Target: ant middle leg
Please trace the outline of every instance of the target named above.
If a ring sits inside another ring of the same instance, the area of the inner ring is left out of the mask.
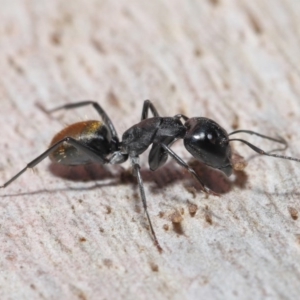
[[[152,224],[148,211],[147,206],[146,196],[145,193],[144,186],[140,171],[140,166],[138,162],[138,157],[132,157],[131,159],[132,161],[133,171],[137,178],[138,183],[139,187],[140,194],[145,213],[149,224],[151,233],[154,240],[154,242],[159,252],[162,252],[162,249],[158,241],[154,230]]]
[[[106,158],[100,155],[89,148],[83,144],[71,137],[66,137],[55,144],[48,149],[40,155],[26,165],[23,169],[10,179],[1,186],[0,187],[0,188],[4,188],[6,187],[14,181],[20,176],[29,168],[33,168],[54,151],[58,148],[64,143],[67,143],[71,145],[82,152],[83,154],[87,156],[92,160],[99,163],[104,164],[108,162]]]
[[[159,115],[155,107],[151,101],[149,100],[145,100],[143,105],[142,112],[141,121],[147,119],[148,117],[148,111],[150,110],[152,113],[154,117],[159,117]]]

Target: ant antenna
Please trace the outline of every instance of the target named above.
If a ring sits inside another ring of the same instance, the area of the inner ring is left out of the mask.
[[[300,162],[300,159],[288,156],[281,155],[268,153],[245,140],[241,139],[230,139],[228,140],[229,142],[234,141],[239,141],[245,144],[253,150],[259,154],[273,157],[285,159],[295,161]],[[281,149],[272,150],[272,151],[281,150],[285,150],[288,146],[287,142],[282,138],[280,137],[276,139],[268,136],[263,135],[253,131],[245,130],[238,130],[233,132],[232,132],[228,135],[232,135],[238,133],[245,133],[253,135],[256,135],[262,138],[266,139],[286,145],[285,146],[285,147]]]

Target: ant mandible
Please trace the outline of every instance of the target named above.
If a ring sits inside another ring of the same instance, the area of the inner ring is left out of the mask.
[[[300,162],[300,159],[266,152],[243,139],[230,139],[229,136],[238,133],[252,134],[276,142],[283,144],[287,147],[286,141],[281,138],[277,139],[247,130],[237,130],[228,134],[221,126],[211,119],[200,117],[189,118],[181,114],[177,114],[173,117],[160,117],[155,107],[150,101],[146,100],[143,105],[141,121],[125,131],[120,142],[114,126],[107,114],[97,102],[91,101],[85,101],[64,105],[45,112],[51,113],[63,109],[71,109],[91,105],[95,108],[101,117],[103,122],[93,120],[80,122],[70,125],[55,135],[48,149],[32,161],[24,168],[4,184],[0,188],[4,188],[14,181],[29,168],[33,168],[45,158],[49,156],[53,162],[66,165],[79,165],[91,163],[110,164],[121,164],[130,157],[133,169],[133,173],[137,178],[140,194],[145,212],[155,244],[160,251],[162,250],[159,244],[148,213],[145,191],[140,171],[139,156],[152,144],[148,160],[151,171],[155,171],[165,163],[169,155],[180,165],[189,171],[200,184],[201,190],[207,194],[218,195],[204,185],[201,179],[194,170],[175,153],[170,147],[177,139],[183,139],[185,148],[199,161],[230,176],[233,170],[230,142],[237,141],[244,143],[259,154],[296,161]],[[153,118],[148,118],[149,109],[153,113]]]

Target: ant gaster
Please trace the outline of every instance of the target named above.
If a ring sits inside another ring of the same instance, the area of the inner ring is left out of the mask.
[[[120,142],[114,126],[109,117],[99,104],[93,101],[85,101],[64,105],[48,111],[48,113],[63,109],[69,109],[92,105],[97,111],[101,117],[103,122],[93,120],[75,123],[65,128],[54,137],[48,149],[32,161],[23,169],[4,184],[1,188],[5,188],[28,169],[32,168],[48,156],[53,162],[68,165],[78,165],[91,163],[110,164],[119,164],[124,162],[130,157],[134,174],[137,178],[140,194],[145,212],[155,244],[161,250],[148,213],[144,187],[140,171],[139,156],[152,144],[149,156],[149,165],[151,170],[155,171],[165,163],[169,155],[180,165],[189,171],[200,184],[202,191],[207,194],[218,195],[204,185],[201,179],[194,170],[177,155],[170,147],[177,139],[183,139],[185,148],[198,160],[211,167],[219,170],[227,176],[232,175],[233,167],[230,141],[239,141],[244,143],[259,154],[296,161],[300,161],[300,159],[275,154],[267,153],[246,141],[241,139],[230,139],[229,136],[238,133],[253,134],[269,140],[287,145],[286,140],[273,138],[248,130],[237,130],[229,134],[213,120],[202,117],[189,118],[181,114],[177,114],[173,117],[160,117],[155,107],[150,101],[146,100],[143,105],[141,121],[125,131]],[[153,118],[148,118],[149,109],[153,113]]]

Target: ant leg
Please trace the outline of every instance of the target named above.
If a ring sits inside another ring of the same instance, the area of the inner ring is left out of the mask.
[[[201,179],[195,171],[185,162],[172,150],[167,146],[164,144],[160,144],[177,163],[189,171],[196,179],[200,184],[201,185],[201,189],[204,193],[209,194],[216,195],[214,196],[219,196],[219,194],[214,192],[208,188],[204,185]]]
[[[158,117],[160,116],[157,111],[155,107],[151,101],[149,100],[145,100],[143,105],[142,112],[141,121],[148,118],[148,112],[150,109],[154,117]],[[189,118],[182,114],[178,114],[173,117],[180,119],[181,118],[185,121],[187,121]]]
[[[141,121],[148,118],[148,113],[149,109],[150,109],[154,117],[159,117],[159,115],[154,105],[153,104],[150,100],[145,100],[143,105]],[[173,117],[181,119],[180,118],[184,119],[184,121],[187,121],[189,118],[182,114],[178,114]]]
[[[159,115],[155,107],[150,100],[145,100],[143,105],[142,112],[141,121],[148,118],[148,113],[149,109],[150,109],[154,117],[159,117]]]
[[[167,161],[168,156],[166,152],[158,143],[153,143],[149,156],[148,160],[149,164],[151,170],[154,171],[161,166]],[[148,118],[148,111],[150,110],[152,113],[154,117],[159,117],[159,115],[155,107],[151,101],[149,100],[145,100],[143,106],[141,120],[142,121]],[[162,140],[162,142],[168,145],[174,142],[176,140],[173,138],[167,138]]]
[[[108,161],[109,164],[120,164],[124,162],[128,159],[128,154],[125,154],[120,151],[115,151],[117,152],[114,152],[111,156]]]
[[[159,143],[153,143],[149,155],[148,162],[151,170],[154,171],[163,165],[167,161],[168,155],[165,150],[161,147]],[[159,115],[155,107],[151,101],[149,100],[145,100],[143,105],[141,121],[147,119],[148,117],[148,111],[150,110],[152,113],[154,117],[159,117]],[[160,141],[168,146],[175,142],[176,139],[172,137],[167,137],[163,139]],[[175,118],[179,118],[182,116],[180,115],[176,115]]]
[[[168,154],[165,149],[163,149],[160,143],[153,143],[151,149],[149,153],[148,161],[149,165],[151,171],[154,171],[165,164],[168,158]],[[177,140],[172,137],[167,137],[163,139],[162,138],[161,143],[162,143],[169,146],[173,144],[173,143]]]
[[[142,201],[144,209],[150,228],[150,230],[154,240],[154,242],[160,253],[161,251],[162,253],[162,249],[158,241],[154,230],[152,225],[150,217],[148,213],[147,206],[146,197],[144,189],[143,181],[140,172],[140,166],[138,161],[138,157],[132,157],[131,159],[134,173],[137,177],[139,188],[140,194]]]
[[[52,146],[36,158],[26,165],[26,167],[24,168],[9,180],[1,186],[0,187],[0,188],[4,188],[13,182],[29,168],[33,168],[54,151],[62,144],[65,142],[73,146],[91,158],[92,160],[97,161],[103,164],[107,163],[107,162],[106,158],[102,157],[98,154],[83,144],[82,144],[78,141],[70,137],[66,137]]]
[[[189,118],[186,116],[182,114],[178,114],[173,117],[176,118],[180,119],[181,118],[185,121],[187,121]]]
[[[105,111],[97,102],[89,100],[85,100],[87,101],[83,101],[74,103],[67,104],[48,110],[41,108],[47,113],[51,113],[59,110],[66,109],[71,109],[89,105],[91,105],[94,107],[101,117],[106,125],[107,125],[109,129],[113,139],[119,140],[118,137],[116,130],[111,120]]]

